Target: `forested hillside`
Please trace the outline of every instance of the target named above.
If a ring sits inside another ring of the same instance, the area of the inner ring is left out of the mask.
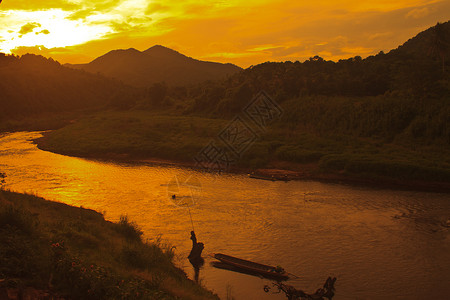
[[[9,118],[33,115],[38,115],[43,113],[73,111],[73,110],[98,108],[107,106],[117,98],[124,99],[127,95],[132,96],[134,90],[110,79],[78,70],[71,69],[64,67],[54,60],[30,54],[25,55],[21,57],[0,53],[0,120]]]
[[[299,97],[315,95],[356,97],[361,96],[375,96],[388,94],[395,94],[404,97],[440,97],[449,93],[450,49],[450,21],[431,28],[421,33],[398,48],[386,54],[381,52],[377,55],[368,57],[364,59],[358,56],[337,62],[327,61],[318,56],[312,57],[304,62],[269,62],[251,67],[225,81],[206,84],[193,91],[198,109],[213,110],[216,106],[217,102],[224,99],[229,102],[231,107],[235,106],[233,102],[237,102],[262,89],[274,96],[279,101]]]
[[[347,134],[365,137],[380,137],[391,141],[395,138],[410,138],[414,141],[450,144],[450,21],[435,26],[419,34],[398,48],[386,54],[382,52],[364,59],[358,56],[336,62],[324,60],[317,55],[304,62],[269,62],[251,67],[224,81],[210,82],[190,88],[169,89],[163,93],[157,93],[148,99],[159,105],[177,105],[179,109],[189,113],[223,117],[230,117],[241,111],[258,91],[264,90],[283,106],[285,113],[281,122],[286,129],[293,130],[301,129],[322,134]]]

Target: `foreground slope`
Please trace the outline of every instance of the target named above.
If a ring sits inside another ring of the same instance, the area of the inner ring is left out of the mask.
[[[29,299],[218,299],[215,295],[189,280],[184,272],[173,265],[174,254],[171,248],[152,243],[144,243],[141,239],[142,233],[135,224],[123,216],[118,224],[105,221],[103,215],[94,211],[45,200],[36,196],[26,195],[5,191],[0,189],[0,299],[20,299],[14,296]]]

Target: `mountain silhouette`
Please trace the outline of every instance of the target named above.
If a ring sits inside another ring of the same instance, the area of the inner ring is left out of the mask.
[[[147,87],[157,82],[165,82],[169,85],[178,86],[199,83],[208,80],[214,80],[223,79],[242,70],[241,68],[230,63],[226,64],[196,60],[164,46],[156,45],[142,52],[132,48],[124,50],[113,50],[87,64],[66,65],[66,66],[84,70],[93,73],[99,73],[105,76],[117,79],[127,84],[140,87]]]
[[[200,88],[192,89],[186,93],[185,102],[194,99],[193,106],[190,111],[195,112],[204,111],[208,113],[215,113],[229,117],[243,110],[248,100],[262,90],[273,96],[278,103],[309,97],[323,96],[330,97],[380,97],[396,95],[404,98],[419,99],[437,99],[449,93],[450,89],[449,83],[450,67],[450,22],[444,22],[432,27],[418,34],[387,54],[381,51],[377,54],[364,58],[357,56],[335,62],[326,60],[317,55],[304,61],[267,62],[250,67],[226,80],[219,82],[205,82]],[[179,95],[176,99],[183,99]]]
[[[52,59],[32,54],[26,54],[22,56],[6,55],[0,52],[0,122],[5,119],[21,116],[51,112],[58,113],[63,111],[88,110],[104,107],[119,98],[127,101],[134,96],[125,97],[131,95],[135,89],[116,81],[97,74],[92,74],[84,71],[67,68]]]
[[[448,21],[443,23],[439,23],[421,32],[401,45],[396,49],[389,52],[389,54],[394,55],[400,55],[412,57],[417,58],[424,57],[436,54],[435,51],[440,49],[433,50],[436,46],[439,48],[446,48],[446,54],[449,54],[448,48],[450,47],[450,21]]]

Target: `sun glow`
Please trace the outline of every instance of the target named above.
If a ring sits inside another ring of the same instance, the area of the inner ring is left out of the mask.
[[[0,44],[0,50],[9,53],[14,49],[20,46],[43,46],[47,48],[52,48],[70,46],[84,43],[94,39],[98,39],[113,31],[112,29],[102,24],[85,23],[80,20],[72,20],[68,19],[70,12],[57,9],[41,11],[20,11],[10,10],[0,14],[0,22],[3,24],[11,24],[9,27],[0,29],[0,34],[2,41]]]

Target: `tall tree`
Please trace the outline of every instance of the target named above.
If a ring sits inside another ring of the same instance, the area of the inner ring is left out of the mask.
[[[443,24],[438,22],[432,29],[431,41],[430,46],[429,52],[431,56],[437,56],[441,60],[442,64],[442,71],[445,75],[445,61],[446,57],[450,50],[449,47],[449,43],[448,39],[449,33],[443,25]]]

